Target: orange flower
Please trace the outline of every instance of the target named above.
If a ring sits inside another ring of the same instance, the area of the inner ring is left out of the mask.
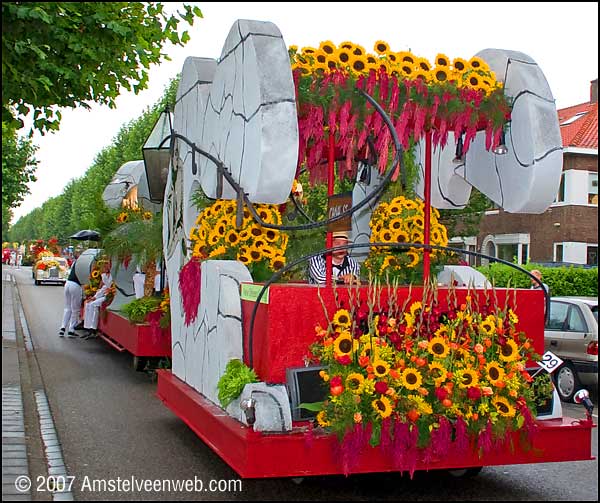
[[[419,417],[420,417],[420,413],[415,409],[412,409],[408,411],[407,415],[408,419],[412,422],[416,422]]]
[[[399,379],[400,375],[399,374],[396,370],[392,369],[391,371],[390,369],[389,375],[394,379]]]
[[[482,394],[485,396],[492,396],[494,393],[492,388],[486,386],[481,388]]]
[[[360,412],[356,412],[353,417],[355,423],[361,423],[362,421],[362,414]]]
[[[427,389],[422,387],[421,386],[418,390],[419,394],[421,394],[423,396],[427,396],[429,393]]]
[[[484,339],[484,343],[487,348],[490,348],[492,344],[492,342],[489,338],[485,338],[487,339]]]
[[[367,356],[360,356],[358,361],[360,366],[361,367],[366,367],[369,363],[369,357]]]
[[[474,349],[477,353],[482,354],[484,351],[483,345],[479,343],[474,346]]]
[[[331,345],[333,344],[333,340],[330,336],[329,338],[325,339],[323,343],[326,347]]]

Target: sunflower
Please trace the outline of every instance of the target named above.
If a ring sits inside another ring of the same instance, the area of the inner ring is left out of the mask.
[[[261,219],[266,223],[270,224],[274,223],[272,212],[267,208],[265,207],[259,207],[257,211],[258,214]]]
[[[409,268],[417,267],[416,266],[420,261],[420,257],[418,253],[414,251],[409,251],[405,253],[405,256],[411,260],[406,266]]]
[[[370,65],[374,65],[377,63],[378,59],[374,56],[370,54],[369,53],[366,57],[367,64]]]
[[[449,72],[447,67],[443,67],[437,66],[429,73],[432,75],[434,81],[439,83],[446,82],[448,79]]]
[[[153,214],[149,211],[147,211],[143,213],[142,218],[145,220],[151,220],[153,218]]]
[[[485,368],[486,376],[488,381],[493,385],[497,385],[498,383],[503,381],[505,374],[504,370],[498,363],[494,361],[487,364]]]
[[[506,398],[502,397],[497,397],[492,400],[492,404],[500,415],[506,417],[514,417],[516,411],[510,404]]]
[[[433,337],[429,342],[428,346],[428,350],[430,354],[431,354],[435,357],[440,359],[444,358],[448,355],[450,350],[443,337]]]
[[[445,55],[440,53],[436,56],[435,60],[435,64],[438,66],[442,66],[447,67],[450,65],[450,61],[448,57]]]
[[[416,56],[409,52],[403,51],[405,52],[399,52],[398,55],[401,62],[405,62],[411,64],[409,65],[414,65],[416,62],[418,58]]]
[[[468,62],[465,60],[461,58],[455,58],[452,63],[453,68],[457,71],[462,73],[463,72],[467,69],[468,69]]]
[[[211,232],[208,237],[208,241],[207,239],[209,245],[212,246],[216,245],[221,239],[221,237],[216,230],[212,232]]]
[[[351,49],[354,47],[354,43],[350,41],[345,41],[341,43],[340,43],[338,47],[347,49]]]
[[[392,412],[392,407],[389,399],[385,396],[381,396],[377,399],[372,401],[372,406],[375,411],[380,415],[382,419],[384,419],[390,416]]]
[[[403,61],[400,65],[400,70],[403,76],[408,77],[412,77],[415,72],[414,67],[414,63],[404,62]]]
[[[504,345],[500,347],[499,352],[499,357],[501,361],[507,362],[516,361],[519,357],[519,350],[517,345],[513,339],[508,339]]]
[[[248,250],[248,258],[249,256],[251,262],[255,262],[261,259],[262,258],[262,254],[261,250],[258,249],[253,246]]]
[[[339,337],[336,338],[334,342],[334,351],[336,356],[351,355],[354,346],[353,340],[349,332],[342,332]]]
[[[390,215],[399,214],[402,212],[403,206],[402,208],[402,203],[399,201],[392,201],[388,206],[387,210]]]
[[[489,67],[485,61],[479,57],[475,56],[470,59],[468,63],[471,69],[476,70],[482,70],[484,71],[489,70]]]
[[[95,269],[94,269],[91,274],[91,276],[93,279],[97,279],[100,275],[100,274],[99,270]]]
[[[446,380],[447,370],[438,362],[434,361],[428,365],[430,375],[434,380],[435,387],[439,387]]]
[[[239,235],[235,229],[228,231],[225,236],[225,242],[230,246],[235,246],[240,240],[240,239]]]
[[[336,70],[338,66],[338,60],[336,56],[334,55],[329,55],[328,54],[326,63],[327,67],[330,71]]]
[[[473,72],[468,75],[466,79],[466,83],[470,86],[474,88],[479,88],[481,83],[481,78],[477,73]]]
[[[403,230],[398,230],[394,233],[393,237],[393,241],[397,243],[408,243],[409,241],[409,237],[407,233]]]
[[[486,318],[486,320],[482,321],[479,325],[480,330],[481,330],[487,335],[494,335],[495,333],[495,323],[492,321]]]
[[[364,56],[366,53],[365,48],[358,44],[354,44],[353,48],[352,49],[352,54],[356,56]]]
[[[375,42],[374,49],[379,55],[383,55],[390,51],[390,47],[387,42],[386,42],[382,40],[379,40]]]
[[[365,357],[365,356],[373,359],[374,360],[378,360],[379,356],[379,349],[375,346],[374,348],[371,343],[366,343],[362,348],[360,355],[361,357]]]
[[[381,242],[385,242],[387,243],[394,242],[394,234],[388,229],[384,229],[379,233],[379,238]]]
[[[129,217],[128,213],[124,212],[121,212],[118,216],[116,220],[116,221],[120,223],[124,223],[128,221]]]
[[[345,383],[346,383],[346,388],[350,390],[353,394],[361,394],[364,388],[364,378],[362,374],[358,373],[352,373],[347,376]]]
[[[367,68],[367,64],[366,59],[364,56],[358,56],[354,55],[351,60],[350,63],[350,68],[357,73],[361,73],[365,72]]]
[[[265,245],[260,248],[263,255],[265,257],[270,259],[274,257],[277,253],[275,249],[267,244],[268,245]]]
[[[378,377],[383,377],[388,374],[390,369],[390,365],[386,362],[383,360],[379,359],[375,361],[374,361],[372,365],[373,367],[373,373]]]
[[[455,373],[456,380],[460,388],[467,388],[477,386],[479,382],[479,379],[476,371],[472,369],[463,369],[465,370],[460,370]]]
[[[252,261],[252,259],[248,253],[249,252],[238,252],[236,259],[244,264],[250,264]]]
[[[329,55],[331,55],[335,53],[336,47],[331,41],[327,40],[328,41],[321,42],[319,46],[319,49],[325,53]]]
[[[384,260],[381,266],[380,271],[383,272],[386,268],[390,267],[394,268],[399,267],[400,263],[399,264],[398,258],[392,255],[387,255],[384,259]]]
[[[432,79],[431,78],[430,72],[428,72],[420,68],[417,68],[414,73],[413,76],[414,80],[421,79],[425,82],[427,82]]]
[[[427,73],[431,70],[431,66],[428,60],[424,58],[418,58],[416,61],[416,65],[422,70]]]
[[[420,372],[416,369],[408,367],[402,372],[400,376],[400,382],[405,388],[409,390],[413,390],[417,389],[421,386],[422,380],[422,376]]]
[[[417,301],[412,303],[409,309],[410,313],[413,317],[416,316],[417,312],[421,310],[423,306],[422,303],[423,302]]]
[[[345,328],[349,328],[351,324],[351,317],[349,312],[345,309],[339,309],[335,314],[333,318],[333,324],[338,327]]]
[[[318,423],[321,427],[325,427],[330,426],[330,422],[326,420],[326,415],[325,411],[321,410],[317,415],[316,418]]]
[[[339,49],[334,55],[341,64],[344,67],[349,66],[351,61],[352,55],[351,51],[348,49]]]
[[[518,316],[516,314],[512,309],[509,309],[508,312],[509,319],[511,323],[516,324],[519,322]]]
[[[277,271],[281,269],[285,266],[286,260],[284,256],[280,255],[274,255],[270,260],[269,265],[272,270]]]

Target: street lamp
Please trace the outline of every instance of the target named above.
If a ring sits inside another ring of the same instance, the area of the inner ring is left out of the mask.
[[[161,113],[142,149],[144,163],[150,198],[153,203],[162,203],[167,180],[168,171],[170,160],[170,141],[165,141],[172,133],[172,124],[170,111],[167,106]]]

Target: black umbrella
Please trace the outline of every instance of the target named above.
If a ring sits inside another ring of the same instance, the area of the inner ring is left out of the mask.
[[[87,229],[89,230],[82,230],[69,237],[70,239],[74,239],[82,241],[88,240],[95,241],[99,241],[100,239],[100,234],[96,231],[91,230]]]

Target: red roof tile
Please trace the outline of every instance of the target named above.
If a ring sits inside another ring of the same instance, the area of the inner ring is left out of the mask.
[[[563,109],[558,111],[559,124],[564,122],[573,117],[578,113],[587,112],[578,119],[571,123],[560,127],[563,144],[563,147],[570,147],[589,148],[598,149],[598,102],[592,103],[588,102]]]

